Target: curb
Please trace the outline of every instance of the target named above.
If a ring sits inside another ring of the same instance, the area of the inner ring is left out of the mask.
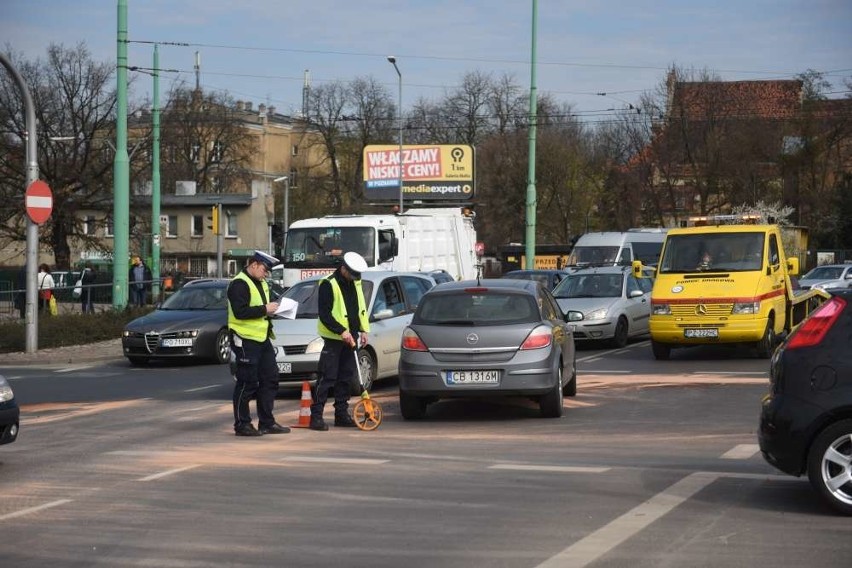
[[[8,367],[13,366],[28,366],[58,364],[70,364],[117,360],[122,359],[123,355],[120,338],[102,342],[53,348],[41,349],[34,353],[18,352],[0,354],[0,366]]]

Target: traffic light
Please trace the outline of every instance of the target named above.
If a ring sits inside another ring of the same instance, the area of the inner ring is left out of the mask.
[[[208,227],[214,235],[218,235],[220,226],[219,223],[219,205],[214,205],[211,209],[211,216],[207,216],[211,223]]]

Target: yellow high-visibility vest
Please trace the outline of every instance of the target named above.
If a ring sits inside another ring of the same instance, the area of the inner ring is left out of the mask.
[[[269,323],[267,317],[250,319],[237,319],[234,314],[229,300],[228,305],[228,328],[238,335],[243,338],[261,342],[266,341],[268,332],[270,333],[270,337],[274,337],[269,330]],[[260,306],[265,305],[258,289],[254,281],[244,272],[239,272],[232,281],[239,280],[245,281],[248,286],[250,293],[250,306]],[[269,290],[267,282],[264,279],[261,283],[265,297],[269,299]]]
[[[348,314],[346,311],[346,303],[343,297],[342,291],[337,280],[333,274],[323,279],[331,284],[333,295],[332,317],[337,322],[345,329],[349,329]],[[366,311],[366,303],[363,294],[363,289],[361,280],[354,280],[359,309],[359,318],[361,331],[369,333],[369,322]],[[329,339],[340,340],[341,336],[331,331],[323,324],[321,320],[318,320],[318,332],[320,336]]]

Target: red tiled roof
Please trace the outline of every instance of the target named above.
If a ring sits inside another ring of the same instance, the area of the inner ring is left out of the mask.
[[[701,82],[676,82],[670,95],[672,103],[670,111],[673,115],[679,115],[683,112],[689,119],[698,120],[709,117],[768,118],[784,118],[794,116],[801,107],[802,82],[797,80],[775,80],[769,81]]]

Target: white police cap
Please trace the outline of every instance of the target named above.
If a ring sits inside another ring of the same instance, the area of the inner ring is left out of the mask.
[[[344,254],[343,259],[344,264],[349,271],[355,278],[360,277],[360,273],[366,271],[368,267],[364,258],[359,254],[355,252],[348,252]]]
[[[276,258],[264,252],[259,250],[255,250],[253,255],[252,260],[263,264],[270,270],[277,265],[281,262]]]

